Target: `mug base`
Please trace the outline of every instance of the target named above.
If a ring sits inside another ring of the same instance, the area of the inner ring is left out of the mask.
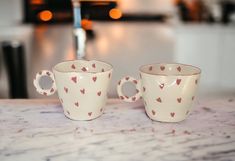
[[[68,115],[64,113],[64,116],[69,119],[75,121],[90,121],[95,119],[99,117],[103,114],[103,112],[98,115],[91,117],[87,118],[89,117],[85,118],[79,118],[75,117],[77,118],[70,116],[68,116]]]
[[[172,119],[166,118],[156,118],[150,117],[146,112],[146,114],[151,120],[164,123],[175,123],[180,122],[186,120],[187,117],[175,118],[170,118]]]

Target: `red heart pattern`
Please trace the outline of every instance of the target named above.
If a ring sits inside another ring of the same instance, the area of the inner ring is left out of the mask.
[[[137,80],[133,80],[133,83],[136,84],[138,83]]]
[[[45,73],[49,76],[50,76],[50,73],[48,72]]]
[[[123,100],[124,100],[124,96],[120,96],[120,99]]]
[[[128,81],[129,79],[129,77],[124,78]]]
[[[176,82],[177,85],[180,85],[181,81],[181,79],[177,79]]]
[[[159,96],[156,100],[157,102],[162,103],[162,101],[160,97]]]
[[[77,83],[77,77],[75,76],[70,78],[72,79],[71,80],[75,83]]]
[[[143,92],[147,91],[146,90],[145,86],[144,88],[143,86]]]
[[[165,66],[160,66],[160,70],[163,71],[165,70]]]
[[[91,67],[96,68],[96,64],[95,63],[91,65],[93,66]]]
[[[180,73],[181,71],[181,67],[179,66],[178,65],[177,69]]]
[[[72,69],[76,69],[75,65],[73,63],[71,66]]]
[[[156,113],[153,109],[152,111],[152,115],[155,115]]]
[[[92,114],[92,112],[90,112],[89,111],[88,116],[91,116]]]
[[[54,92],[54,88],[51,88],[50,93],[53,93]]]
[[[80,92],[83,94],[85,94],[85,89],[81,89]]]
[[[136,97],[132,97],[132,101],[135,101],[136,99]]]
[[[180,103],[181,103],[182,99],[183,98],[177,98],[177,102]]]
[[[153,67],[151,65],[149,68],[149,71],[152,71]]]
[[[101,91],[97,92],[97,95],[100,96],[101,96]]]
[[[88,71],[87,70],[87,68],[83,67],[81,70],[84,72]]]
[[[162,89],[164,88],[164,83],[163,83],[159,85],[159,88]]]
[[[175,115],[175,113],[173,112],[169,114],[172,116],[170,117],[174,117]]]
[[[97,79],[97,78],[95,75],[93,78],[92,76],[92,79],[95,83]]]
[[[75,106],[79,107],[79,103],[77,102],[73,103],[75,104]]]
[[[68,88],[64,87],[64,90],[67,94],[68,92]]]

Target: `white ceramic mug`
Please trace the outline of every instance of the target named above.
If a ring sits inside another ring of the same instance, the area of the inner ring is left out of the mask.
[[[134,102],[143,97],[146,112],[149,117],[153,120],[164,122],[178,122],[184,120],[190,112],[191,106],[195,97],[196,90],[198,85],[201,71],[199,68],[190,65],[180,64],[169,64],[164,63],[160,64],[155,64],[145,65],[139,68],[140,76],[140,80],[127,76],[123,78],[118,82],[117,89],[118,94],[119,98],[127,102]],[[133,82],[136,86],[137,93],[131,97],[125,96],[122,91],[122,86],[127,82]]]
[[[113,69],[112,65],[99,61],[93,60],[89,61],[83,60],[76,60],[72,61],[68,61],[62,62],[58,64],[53,67],[53,73],[47,70],[43,70],[37,73],[35,78],[33,82],[36,88],[37,92],[41,94],[46,96],[54,94],[57,90],[60,101],[63,106],[65,116],[71,119],[76,120],[90,120],[96,118],[102,114],[104,110],[105,103],[106,103],[108,87],[110,82]],[[39,83],[40,79],[44,76],[47,76],[51,78],[53,83],[51,89],[42,89]]]

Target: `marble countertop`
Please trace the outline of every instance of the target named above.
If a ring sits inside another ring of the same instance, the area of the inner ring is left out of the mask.
[[[39,160],[52,161],[79,161],[90,161],[94,160],[99,161],[123,161],[127,160],[142,161],[144,160],[153,161],[159,160],[164,161],[214,160],[227,160],[225,161],[235,160],[235,98],[229,96],[228,98],[201,100],[197,100],[194,105],[193,110],[186,121],[178,123],[163,123],[152,121],[146,116],[142,102],[131,103],[124,103],[118,100],[113,99],[109,100],[104,114],[100,117],[92,121],[73,121],[68,119],[63,115],[61,106],[58,100],[0,100],[0,160],[3,161],[35,161]]]

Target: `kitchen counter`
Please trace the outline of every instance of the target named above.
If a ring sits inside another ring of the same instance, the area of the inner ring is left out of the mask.
[[[32,161],[43,160],[48,161],[61,160],[104,161],[118,161],[133,160],[137,161],[150,160],[172,161],[207,160],[235,160],[235,96],[231,97],[216,99],[201,99],[196,101],[194,105],[193,110],[189,116],[185,121],[178,123],[163,123],[152,121],[146,116],[142,102],[131,103],[124,103],[115,99],[108,100],[107,106],[103,115],[95,120],[89,121],[73,121],[66,118],[63,114],[62,108],[58,100],[0,100],[0,161],[13,160]]]

